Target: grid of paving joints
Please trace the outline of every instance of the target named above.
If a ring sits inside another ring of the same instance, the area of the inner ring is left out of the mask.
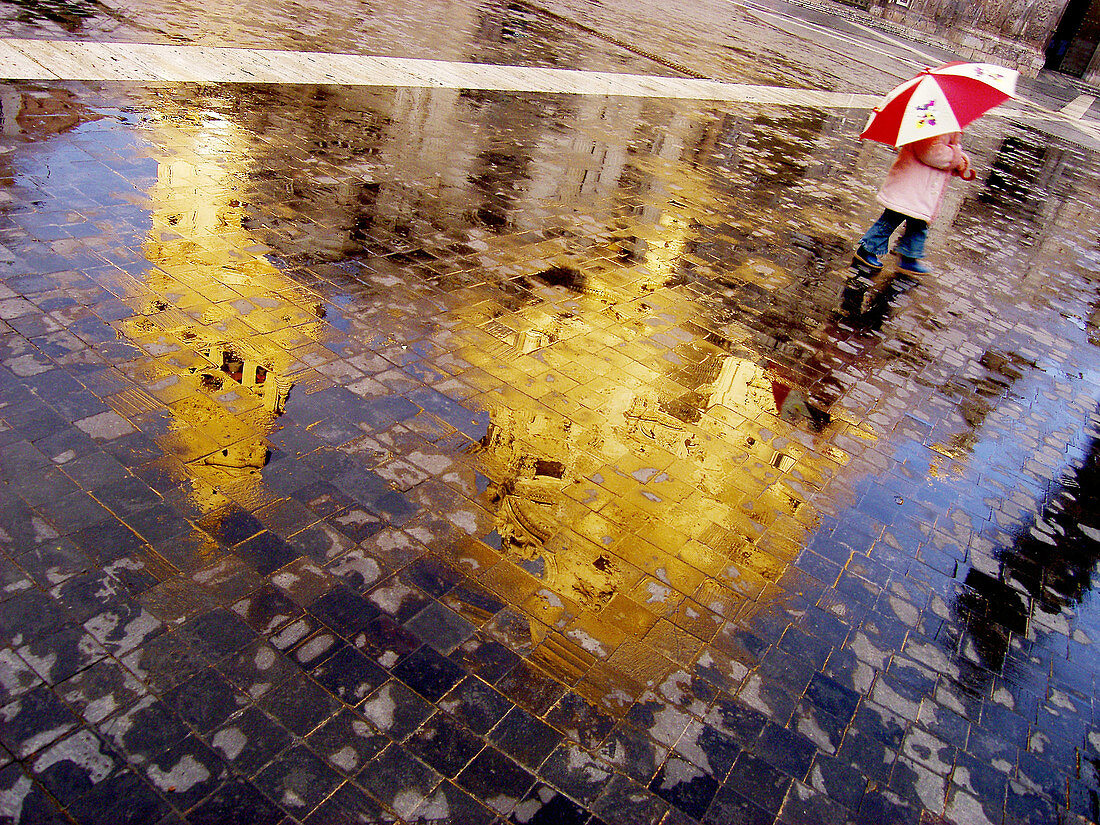
[[[242,89],[230,92],[16,85],[19,133],[8,138],[0,388],[3,548],[0,811],[19,822],[590,822],[918,822],[926,812],[958,823],[1096,818],[1095,658],[1084,604],[1096,546],[1095,326],[1080,319],[1083,269],[1058,269],[1021,305],[1002,297],[1033,239],[982,237],[981,225],[1047,226],[1058,247],[1088,264],[1088,226],[1015,197],[1020,156],[1048,151],[1066,161],[1033,182],[1095,210],[1095,159],[1021,128],[1010,151],[990,132],[974,153],[1001,173],[953,219],[974,239],[933,285],[891,280],[855,314],[837,312],[851,222],[872,184],[858,173],[850,118],[800,110],[773,117],[667,101],[576,101],[487,93]],[[974,273],[1000,265],[982,298],[974,297]],[[647,138],[656,124],[673,124],[664,143]]]

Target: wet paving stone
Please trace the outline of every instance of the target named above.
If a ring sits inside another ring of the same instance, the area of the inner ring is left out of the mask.
[[[403,817],[407,817],[426,800],[442,779],[438,773],[397,744],[391,744],[359,773],[355,781],[375,797],[381,800]]]
[[[390,743],[389,739],[367,721],[350,710],[344,709],[307,737],[306,741],[310,748],[338,770],[347,775],[354,775]]]
[[[56,696],[43,685],[33,688],[0,709],[0,741],[10,752],[19,757],[29,756],[74,728],[78,720]]]
[[[275,755],[291,744],[293,737],[289,731],[255,706],[248,706],[239,714],[231,718],[209,738],[211,745],[235,769],[246,775],[252,776]]]
[[[341,782],[341,775],[304,745],[295,745],[279,755],[255,777],[257,787],[284,810],[299,818],[303,818],[316,808]]]
[[[1100,744],[1096,718],[1097,376],[1095,148],[1078,126],[1004,114],[966,129],[979,179],[953,183],[928,243],[935,275],[910,280],[887,267],[869,286],[849,281],[849,259],[891,152],[857,138],[864,110],[586,94],[331,85],[8,82],[0,161],[0,820],[41,823],[664,823],[1047,823],[1097,819]],[[692,66],[723,81],[882,92],[924,59],[865,30],[881,66],[820,46],[838,28],[771,9],[762,61],[760,10],[663,10],[671,24],[657,27],[646,5],[457,3],[444,20],[424,4],[360,13],[308,1],[301,7],[175,12],[132,3],[124,20],[89,6],[71,30],[38,6],[0,14],[0,30],[17,37],[223,43],[373,54],[421,54],[504,65],[681,74],[642,55],[691,54]]]

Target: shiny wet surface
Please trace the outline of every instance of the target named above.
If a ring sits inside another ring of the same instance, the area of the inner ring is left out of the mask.
[[[27,83],[4,86],[0,205],[0,471],[0,645],[0,812],[14,822],[837,822],[1079,822],[1099,819],[1100,733],[1096,719],[1097,443],[1096,154],[1017,123],[983,120],[969,137],[980,180],[954,186],[929,240],[937,275],[915,282],[888,271],[863,289],[845,288],[852,242],[877,213],[872,197],[890,153],[856,141],[863,114],[650,100],[415,89]]]

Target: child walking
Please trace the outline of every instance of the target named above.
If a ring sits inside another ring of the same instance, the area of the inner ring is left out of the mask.
[[[906,227],[895,249],[899,257],[898,270],[919,275],[929,274],[930,270],[922,261],[929,222],[936,214],[943,198],[948,179],[953,172],[964,177],[970,169],[970,159],[960,146],[961,132],[953,132],[902,145],[876,199],[885,207],[881,216],[861,238],[855,257],[866,265],[876,270],[884,266],[880,257],[887,252],[892,234],[904,222]]]

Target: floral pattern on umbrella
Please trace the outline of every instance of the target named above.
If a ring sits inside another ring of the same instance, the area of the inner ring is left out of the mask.
[[[874,110],[861,137],[895,146],[899,146],[929,137],[959,131],[990,109],[1015,96],[1015,86],[1019,75],[1016,71],[992,64],[955,62],[924,71],[889,92]]]

